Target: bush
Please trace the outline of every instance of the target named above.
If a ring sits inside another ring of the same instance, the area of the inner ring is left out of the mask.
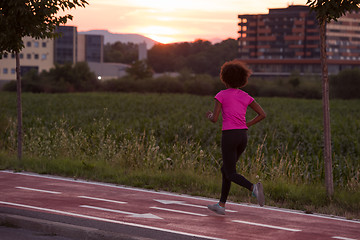
[[[2,89],[3,91],[16,92],[17,90],[17,84],[16,80],[12,80],[14,81],[11,81],[5,84],[4,85]]]
[[[296,98],[321,99],[321,82],[320,78],[314,79],[308,76],[290,76],[289,78],[271,79],[254,78],[250,78],[248,83],[245,87],[244,90],[253,96],[260,97],[287,97]]]
[[[188,80],[187,79],[184,83],[185,87],[187,93],[199,95],[209,95],[213,94],[214,86],[214,82],[213,78],[209,75],[205,74],[200,74],[202,75],[196,75]]]
[[[360,69],[349,69],[341,72],[337,75],[333,76],[330,77],[330,96],[333,98],[352,99],[356,98],[360,98]]]
[[[158,78],[152,79],[148,79],[143,84],[146,91],[147,92],[168,93],[184,93],[184,84],[177,79],[178,78],[173,78],[169,76],[163,76]]]
[[[104,91],[127,92],[154,93],[187,93],[199,95],[210,95],[214,94],[214,86],[216,85],[214,80],[211,76],[207,75],[198,75],[189,77],[189,79],[185,80],[180,77],[173,77],[165,75],[157,78],[148,78],[138,79],[132,76],[126,76],[119,79],[108,80],[103,82],[101,89]]]
[[[94,73],[91,72],[86,62],[78,62],[73,67],[70,63],[62,65],[57,65],[53,68],[48,71],[44,71],[39,74],[38,72],[34,70],[30,71],[22,77],[22,90],[25,92],[32,92],[37,93],[42,92],[53,93],[76,92],[83,92],[92,91],[96,90],[99,86],[99,82],[96,77]],[[4,85],[3,90],[8,91],[16,91],[16,81],[12,81]]]

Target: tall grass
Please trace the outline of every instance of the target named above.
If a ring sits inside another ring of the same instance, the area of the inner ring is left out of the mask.
[[[89,177],[99,176],[102,180],[135,185],[158,187],[152,180],[157,179],[161,182],[160,187],[171,190],[177,189],[177,184],[184,184],[195,191],[206,188],[208,192],[216,193],[219,187],[214,187],[220,180],[221,153],[220,149],[221,123],[213,124],[206,119],[204,114],[213,108],[213,97],[169,94],[65,94],[61,95],[23,94],[24,124],[24,157],[33,160],[24,167],[31,170],[78,176],[84,176],[86,171]],[[283,182],[297,186],[316,186],[324,184],[324,173],[322,147],[322,114],[321,101],[278,98],[262,98],[256,100],[264,107],[268,117],[262,122],[249,129],[249,137],[248,146],[237,166],[239,171],[254,181],[261,180],[271,189],[271,199],[276,201],[284,197],[284,191],[290,190],[280,188]],[[360,129],[360,100],[341,101],[332,99],[331,108],[333,162],[334,180],[336,187],[353,193],[360,189],[360,147],[359,143]],[[16,156],[16,98],[14,94],[0,93],[0,152]],[[209,181],[201,187],[195,181],[190,184],[191,178],[202,175]],[[1,168],[13,168],[13,163],[0,156]],[[248,119],[255,114],[250,111]]]

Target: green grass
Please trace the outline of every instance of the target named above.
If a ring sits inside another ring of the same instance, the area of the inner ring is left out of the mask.
[[[177,192],[218,198],[221,186],[221,177],[219,169],[221,165],[220,138],[221,134],[221,123],[213,124],[204,117],[206,111],[213,109],[213,96],[203,97],[190,95],[158,94],[106,94],[102,93],[72,94],[23,94],[24,156],[20,163],[16,157],[16,95],[1,92],[0,99],[0,168],[21,170],[108,182],[125,185]],[[298,209],[308,212],[317,212],[344,216],[348,218],[360,219],[360,148],[359,144],[360,128],[360,100],[331,100],[331,109],[333,164],[335,194],[332,200],[327,199],[324,184],[324,172],[322,150],[322,115],[321,100],[311,100],[276,98],[261,98],[256,100],[264,107],[268,117],[262,122],[250,129],[248,146],[238,163],[238,171],[254,182],[260,180],[264,183],[268,205]],[[229,199],[238,202],[254,202],[248,191],[233,185]],[[250,111],[248,118],[254,116]]]

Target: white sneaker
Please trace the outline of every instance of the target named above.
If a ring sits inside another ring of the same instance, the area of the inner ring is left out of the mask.
[[[216,213],[221,215],[225,215],[225,207],[221,207],[218,202],[217,204],[211,205],[209,205],[207,206],[209,210],[210,210]]]
[[[256,197],[258,201],[258,203],[261,207],[264,206],[265,200],[263,191],[263,187],[261,183],[260,182],[258,183],[253,185],[253,190],[252,195]]]

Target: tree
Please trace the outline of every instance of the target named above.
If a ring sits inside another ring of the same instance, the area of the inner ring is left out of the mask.
[[[68,19],[72,19],[71,15],[67,14],[63,16],[57,16],[57,14],[60,9],[64,11],[74,8],[77,6],[84,7],[88,3],[84,0],[8,0],[4,1],[0,1],[0,57],[5,52],[15,53],[16,57],[16,70],[17,92],[17,105],[18,127],[18,159],[21,160],[22,156],[22,137],[23,133],[22,126],[22,114],[21,91],[20,62],[19,53],[24,48],[23,37],[28,36],[38,39],[41,38],[53,38],[58,36],[54,29],[61,24],[65,24]]]
[[[119,41],[112,44],[108,43],[104,46],[104,61],[107,62],[115,62],[119,63],[130,64],[138,59],[138,44],[130,43],[132,42],[125,43],[119,42]]]
[[[306,4],[310,6],[311,10],[315,12],[320,28],[320,46],[321,54],[320,54],[322,70],[322,92],[324,132],[324,150],[325,172],[325,178],[326,190],[328,197],[332,197],[334,193],[333,182],[332,168],[331,149],[331,139],[330,116],[329,91],[329,83],[327,62],[326,43],[326,24],[333,20],[337,21],[338,18],[344,15],[348,12],[354,11],[359,9],[360,0],[308,0]]]
[[[238,44],[236,40],[230,38],[212,46],[211,42],[202,40],[197,40],[193,42],[185,42],[169,44],[155,44],[148,52],[148,61],[151,67],[152,67],[156,73],[180,71],[186,69],[194,73],[201,74],[209,74],[213,76],[218,76],[221,67],[224,62],[235,59],[237,56],[237,52]]]
[[[130,65],[130,67],[126,69],[126,71],[129,75],[133,77],[137,80],[140,79],[151,78],[153,75],[153,71],[148,64],[144,61],[135,61],[134,63]]]

